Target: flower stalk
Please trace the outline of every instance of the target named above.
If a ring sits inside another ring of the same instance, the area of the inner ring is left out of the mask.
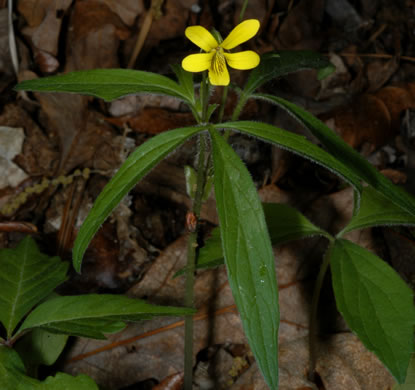
[[[254,36],[259,28],[259,21],[252,19],[241,23],[234,28],[225,40],[217,38],[201,26],[192,26],[187,28],[185,33],[188,39],[201,48],[205,53],[192,54],[183,59],[182,66],[188,72],[204,72],[200,89],[200,107],[201,115],[194,116],[200,125],[208,125],[208,106],[210,85],[225,85],[219,112],[219,122],[222,122],[227,97],[230,78],[227,66],[237,69],[251,69],[257,66],[260,60],[259,55],[252,51],[245,51],[237,53],[230,53],[231,50]],[[207,151],[207,135],[201,134],[199,144],[199,153],[195,196],[193,204],[193,214],[196,219],[196,228],[189,233],[186,273],[186,282],[185,303],[186,307],[194,307],[194,275],[197,258],[197,243],[198,225],[207,175],[210,164],[210,155]],[[185,347],[184,370],[184,390],[191,390],[193,385],[193,316],[185,316]]]
[[[199,152],[195,195],[192,211],[196,218],[197,223],[195,231],[189,233],[187,253],[186,279],[185,290],[185,306],[193,308],[194,304],[194,276],[197,257],[197,239],[199,226],[199,222],[203,196],[206,180],[207,162],[206,164],[207,140],[205,134],[201,134],[199,141]],[[184,368],[184,390],[191,390],[193,386],[193,316],[185,316],[185,333]],[[207,123],[207,113],[209,94],[209,84],[206,76],[206,72],[204,72],[200,90],[200,95],[202,111],[201,123]]]

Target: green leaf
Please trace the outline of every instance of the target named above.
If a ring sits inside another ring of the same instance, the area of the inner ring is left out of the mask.
[[[126,160],[115,175],[105,187],[96,200],[92,208],[80,229],[76,238],[73,251],[73,265],[77,272],[80,272],[81,264],[83,255],[89,243],[101,225],[126,194],[160,161],[189,138],[205,129],[202,127],[188,127],[162,133],[150,139],[146,142],[138,147]]]
[[[323,144],[326,149],[342,163],[348,167],[353,174],[363,180],[385,196],[393,203],[415,216],[415,198],[400,188],[396,186],[388,179],[377,171],[367,160],[346,143],[336,134],[323,123],[311,114],[292,103],[281,98],[270,95],[261,94],[257,94],[251,97],[264,99],[285,109],[301,123]],[[357,213],[357,208],[354,213]]]
[[[346,164],[339,161],[334,157],[308,140],[303,136],[298,135],[265,123],[249,121],[238,121],[234,122],[228,122],[215,125],[217,129],[235,129],[265,141],[270,142],[321,165],[339,176],[349,183],[360,193],[362,189],[359,178],[356,175]]]
[[[20,355],[27,369],[33,372],[40,365],[53,365],[65,347],[68,337],[67,335],[51,333],[42,329],[38,328],[25,335],[16,344],[15,349]]]
[[[317,52],[303,50],[305,51],[279,51],[278,54],[273,52],[262,55],[260,63],[250,74],[244,87],[243,94],[245,95],[249,95],[262,85],[267,82],[275,78],[306,69],[322,69],[327,68],[330,64],[327,58],[324,57]]]
[[[40,253],[34,240],[30,236],[26,236],[15,249],[0,249],[0,321],[7,330],[7,336],[10,338],[16,326],[23,317],[37,304],[54,290],[57,286],[65,281],[68,264],[63,262],[57,257],[50,257],[44,254]]]
[[[48,377],[43,383],[37,380],[29,377],[25,374],[24,365],[18,354],[15,350],[4,346],[0,346],[0,389],[3,390],[100,390],[96,384],[92,379],[85,375],[80,375],[76,377],[63,373],[59,373],[54,377]]]
[[[271,239],[272,245],[279,245],[291,241],[317,235],[326,236],[330,241],[332,238],[330,234],[312,224],[304,215],[294,208],[284,204],[266,203],[262,203],[263,209],[269,234]],[[220,233],[220,228],[218,227],[212,230],[210,237],[206,240],[205,244],[200,250],[197,264],[196,269],[203,269],[216,267],[224,263]],[[184,273],[183,269],[175,274],[176,277]]]
[[[399,206],[393,203],[379,192],[369,186],[363,189],[361,204],[358,214],[352,217],[348,224],[338,235],[338,237],[349,231],[376,226],[407,225],[415,225],[415,217]]]
[[[0,389],[5,390],[17,390],[19,385],[25,377],[25,369],[24,365],[17,352],[11,348],[1,345],[0,346]],[[27,377],[28,382],[34,384],[37,382]]]
[[[415,354],[413,353],[411,357],[410,363],[408,368],[406,377],[405,382],[403,385],[398,386],[398,388],[393,390],[413,390],[413,388],[415,384]]]
[[[414,350],[414,336],[415,314],[412,291],[389,265],[372,253],[349,241],[342,239],[335,241],[330,253],[332,280],[337,306],[352,331],[356,333],[367,349],[375,353],[390,371],[400,384],[405,380],[409,361]]]
[[[414,385],[415,383],[415,354],[413,353],[411,357],[410,364],[408,368],[405,384],[410,384]]]
[[[278,292],[275,271],[274,257],[260,201],[250,175],[243,163],[232,149],[213,127],[209,132],[212,138],[215,193],[220,224],[224,255],[230,284],[236,304],[238,308],[246,335],[258,365],[271,389],[278,389],[278,335],[279,317]]]
[[[128,95],[144,93],[162,94],[175,97],[187,101],[189,97],[187,92],[178,83],[164,76],[149,72],[126,69],[96,69],[71,72],[65,74],[24,81],[16,85],[14,89],[18,91],[23,90],[43,92],[62,92],[82,94],[93,96],[104,99],[106,101],[111,101]]]
[[[392,390],[412,390],[414,389],[415,381],[415,354],[412,354],[411,358],[407,372],[406,378],[404,384],[399,385],[395,385]]]
[[[58,372],[55,377],[48,376],[45,381],[40,383],[38,390],[99,390],[99,388],[95,382],[91,378],[86,375],[81,374],[75,377],[67,374]],[[18,390],[30,390],[33,388],[25,387],[19,387]]]
[[[331,235],[325,231],[319,228],[312,223],[300,212],[294,208],[284,204],[268,203],[264,203],[263,206],[267,225],[272,244],[277,245],[295,240],[318,235],[327,237],[330,241],[332,239]]]
[[[53,333],[97,339],[106,339],[105,334],[110,334],[117,333],[123,330],[126,325],[124,322],[108,320],[104,318],[105,319],[93,319],[75,320],[60,322],[56,322],[44,325],[42,328]]]
[[[218,104],[209,104],[207,110],[206,121],[210,121],[210,119],[212,115],[215,111],[220,105]]]
[[[185,71],[181,65],[176,64],[171,66],[179,82],[179,84],[182,90],[182,94],[186,96],[186,100],[193,105],[195,104],[195,98],[193,78],[193,73]]]
[[[19,330],[20,333],[24,330],[34,328],[43,328],[50,331],[87,337],[100,338],[105,338],[104,333],[110,333],[120,330],[123,326],[122,321],[136,321],[162,315],[177,316],[189,315],[194,313],[194,309],[151,305],[141,300],[129,298],[121,295],[99,294],[91,294],[87,295],[59,297],[46,301],[33,310],[25,320]]]
[[[224,264],[222,245],[221,234],[220,227],[215,227],[212,231],[209,238],[206,241],[204,246],[200,250],[196,267],[198,269],[202,269],[215,267]]]

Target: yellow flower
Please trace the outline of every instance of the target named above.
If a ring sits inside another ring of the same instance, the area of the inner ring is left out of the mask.
[[[183,59],[182,64],[183,69],[190,72],[199,72],[208,70],[209,81],[213,85],[228,85],[230,81],[229,74],[226,64],[233,68],[242,70],[255,68],[261,60],[258,54],[253,51],[244,51],[236,53],[229,53],[224,50],[230,50],[253,37],[259,29],[260,25],[259,21],[255,19],[250,19],[242,22],[234,28],[223,42],[218,43],[211,33],[201,26],[191,26],[186,29],[185,34],[187,38],[207,53],[192,54]]]

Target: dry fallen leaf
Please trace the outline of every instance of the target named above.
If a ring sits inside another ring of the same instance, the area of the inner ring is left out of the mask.
[[[60,152],[59,171],[61,172],[64,165],[74,143],[78,142],[77,137],[84,131],[85,126],[87,98],[79,95],[52,93],[45,94],[41,93],[34,93],[41,106],[46,119],[44,126],[56,134],[60,147]]]
[[[361,342],[351,332],[328,336],[319,342],[317,350],[317,361],[316,370],[322,381],[325,390],[386,390],[391,388],[395,382],[387,370],[371,352],[367,351]],[[280,345],[280,389],[289,390],[309,386],[312,390],[318,388],[306,378],[308,374],[309,352],[308,338],[301,338]]]
[[[76,2],[70,19],[67,39],[66,52],[66,59],[65,70],[69,71],[85,69],[106,68],[119,68],[118,55],[120,40],[126,39],[130,33],[118,16],[109,9],[107,5],[97,0],[90,0],[86,2]]]
[[[43,72],[48,73],[53,72],[59,67],[59,63],[57,59],[59,47],[59,40],[61,33],[61,27],[65,15],[72,3],[72,0],[56,0],[58,1],[44,0],[37,1],[29,0],[22,0],[17,3],[18,10],[25,18],[28,25],[22,29],[23,35],[27,37],[31,44],[35,56],[35,60],[39,68]]]
[[[132,26],[137,17],[143,13],[145,9],[143,0],[124,0],[121,2],[118,0],[99,0],[108,6],[114,13],[118,15],[123,22],[128,26]]]
[[[384,145],[394,137],[398,133],[400,124],[400,116],[403,111],[409,108],[415,108],[415,83],[410,83],[402,86],[388,86],[373,94],[364,94],[356,98],[348,106],[343,106],[321,116],[321,119],[325,121],[329,127],[333,128],[344,140],[354,148],[358,148],[362,146],[365,141],[372,144],[374,148],[378,148]]]
[[[24,129],[25,137],[22,153],[18,155],[14,158],[14,162],[18,165],[28,174],[32,176],[48,176],[53,174],[58,154],[55,148],[52,137],[46,136],[36,123],[25,110],[15,103],[11,103],[4,106],[2,113],[0,115],[0,123],[10,127],[20,127]]]
[[[29,176],[13,162],[14,157],[21,152],[24,139],[24,132],[22,128],[15,128],[0,126],[0,189],[10,186],[11,187],[15,187]]]
[[[133,116],[126,116],[115,118],[107,118],[106,121],[120,127],[126,125],[134,131],[140,133],[152,134],[154,135],[172,129],[194,125],[195,121],[191,113],[187,113],[173,112],[162,108],[150,107],[145,107],[140,112]]]

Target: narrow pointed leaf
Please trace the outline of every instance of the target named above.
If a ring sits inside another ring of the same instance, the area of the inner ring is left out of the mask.
[[[210,235],[207,239],[204,246],[200,249],[198,258],[196,266],[197,269],[202,269],[216,267],[220,265],[224,264],[221,235],[220,227],[215,227],[212,231]]]
[[[188,95],[178,83],[164,76],[149,72],[126,69],[97,69],[93,70],[85,70],[67,73],[65,74],[24,81],[15,86],[15,90],[19,91],[22,90],[44,92],[62,92],[82,94],[98,97],[107,101],[111,101],[128,95],[144,93],[162,94],[179,98],[183,100],[187,101]]]
[[[183,308],[151,305],[141,300],[133,299],[119,295],[101,294],[99,295],[93,294],[88,295],[59,297],[46,301],[33,310],[25,320],[20,328],[18,332],[21,332],[26,329],[41,328],[52,331],[81,336],[97,338],[105,338],[103,333],[110,333],[122,329],[123,325],[122,321],[136,321],[153,317],[166,315],[171,316],[180,316],[193,314],[194,310],[187,308]]]
[[[415,198],[402,189],[395,185],[388,179],[377,171],[367,160],[351,147],[347,144],[336,134],[322,122],[306,111],[292,103],[281,98],[270,95],[258,94],[253,96],[259,98],[264,99],[277,105],[285,109],[306,127],[324,146],[328,151],[351,170],[353,174],[363,180],[385,196],[393,203],[415,216]]]
[[[249,173],[241,160],[214,128],[210,132],[212,139],[214,171],[214,182],[218,213],[221,229],[221,237],[230,286],[243,323],[244,330],[258,365],[269,387],[276,390],[278,386],[278,333],[279,319],[278,292],[275,271],[274,257],[260,201]]]
[[[353,216],[349,223],[337,236],[340,236],[347,232],[354,230],[377,226],[408,225],[415,226],[415,216],[393,203],[387,198],[373,188],[369,186],[363,189],[361,204],[361,206],[357,215]]]
[[[68,264],[63,262],[57,257],[50,257],[40,253],[34,240],[30,236],[26,236],[15,249],[0,249],[0,321],[6,329],[8,337],[12,336],[13,331],[20,320],[38,303],[52,292],[57,286],[65,281]]]
[[[305,69],[325,69],[327,74],[328,73],[327,69],[334,69],[328,59],[316,52],[303,50],[305,51],[280,51],[277,53],[267,53],[261,56],[260,64],[251,72],[244,87],[243,94],[248,95],[252,93],[263,84],[275,78],[276,78]]]
[[[234,129],[258,138],[264,141],[272,143],[310,160],[324,167],[338,175],[353,186],[359,194],[362,189],[359,178],[356,175],[346,164],[340,161],[324,150],[315,145],[304,137],[262,122],[244,121],[237,121],[235,122],[228,122],[216,125],[217,128]]]
[[[39,329],[43,329],[58,334],[105,340],[107,334],[112,334],[120,332],[126,327],[126,323],[120,321],[116,322],[111,320],[103,319],[97,319],[71,320],[46,324],[39,328],[36,328],[32,331]]]
[[[73,251],[73,263],[76,270],[80,272],[81,264],[83,255],[92,238],[101,225],[126,194],[161,160],[192,136],[204,129],[201,127],[188,127],[174,130],[157,135],[138,147],[126,160],[115,175],[105,187],[96,200],[92,208],[77,235]]]
[[[317,227],[300,212],[296,209],[290,206],[284,204],[270,203],[264,203],[263,206],[268,230],[273,245],[280,245],[280,244],[295,240],[318,235],[326,237],[330,239],[331,237],[327,232]]]
[[[414,350],[414,337],[415,313],[412,291],[389,265],[372,253],[348,240],[341,239],[335,241],[330,253],[332,280],[337,306],[352,331],[356,333],[367,349],[375,353],[390,371],[400,384],[404,381],[411,356]]]

